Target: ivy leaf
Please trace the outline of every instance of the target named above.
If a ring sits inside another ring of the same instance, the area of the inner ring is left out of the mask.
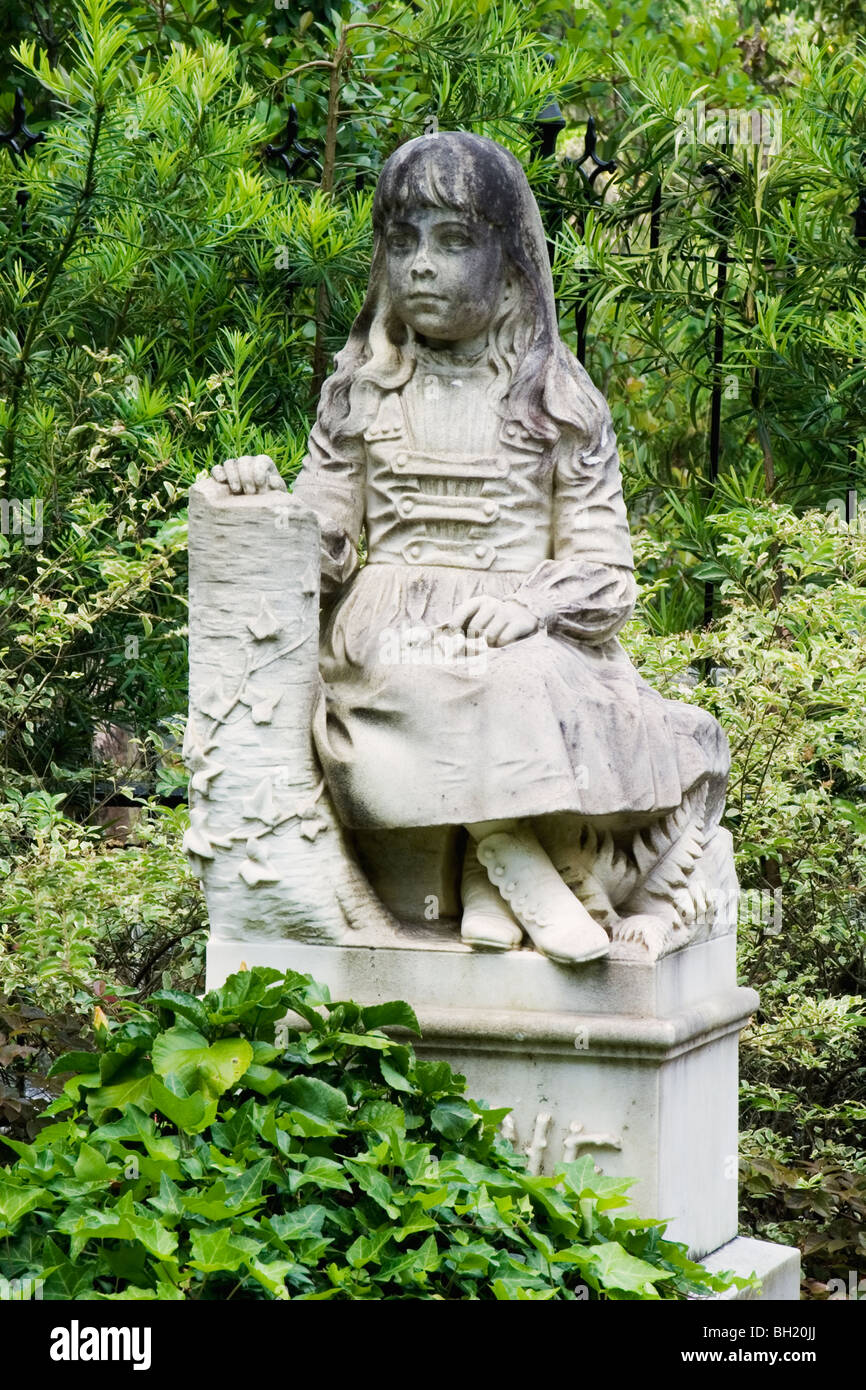
[[[148,1204],[156,1208],[161,1214],[164,1221],[182,1217],[185,1211],[188,1200],[181,1188],[164,1172],[160,1174],[159,1192],[148,1197]]]
[[[114,1109],[123,1110],[126,1106],[135,1105],[145,1110],[151,1108],[151,1087],[154,1080],[152,1070],[145,1060],[141,1059],[131,1067],[124,1079],[91,1091],[87,1097],[87,1111],[96,1124],[106,1112]]]
[[[185,1018],[202,1033],[207,1033],[209,1026],[208,1013],[202,1002],[193,996],[175,990],[163,989],[151,995],[148,1000],[148,1006],[158,1006],[172,1011],[177,1016]]]
[[[287,1275],[297,1267],[289,1261],[283,1260],[273,1260],[266,1263],[255,1258],[249,1258],[246,1263],[250,1273],[268,1292],[279,1298],[289,1298],[285,1283]]]
[[[441,1258],[435,1238],[431,1235],[418,1249],[406,1252],[382,1262],[378,1278],[383,1282],[388,1281],[403,1282],[407,1277],[414,1282],[423,1282],[427,1274],[435,1272],[440,1266]]]
[[[176,1251],[178,1244],[178,1237],[158,1220],[136,1214],[129,1218],[129,1226],[134,1238],[140,1242],[150,1254],[161,1260],[169,1259]]]
[[[375,1100],[367,1102],[361,1106],[356,1116],[356,1122],[360,1125],[368,1126],[379,1133],[391,1133],[397,1131],[406,1131],[406,1115],[401,1107],[391,1102]]]
[[[379,1058],[379,1065],[383,1079],[394,1089],[403,1092],[413,1093],[415,1088],[411,1081],[400,1071],[396,1068],[388,1058],[384,1055]]]
[[[500,1278],[493,1281],[492,1290],[497,1301],[550,1301],[557,1297],[557,1289],[532,1288],[525,1281],[518,1278],[510,1279]]]
[[[346,1259],[351,1266],[357,1269],[362,1268],[371,1262],[378,1263],[381,1253],[392,1237],[392,1226],[385,1226],[370,1234],[359,1236],[352,1244],[346,1252]]]
[[[214,1230],[196,1230],[191,1233],[191,1267],[206,1273],[221,1271],[234,1272],[248,1259],[249,1247],[233,1237],[229,1228],[221,1227]]]
[[[1,1233],[9,1234],[22,1217],[46,1203],[50,1203],[52,1199],[48,1190],[41,1187],[31,1187],[0,1180],[0,1220],[5,1228]]]
[[[270,1158],[265,1158],[251,1165],[235,1177],[225,1180],[226,1198],[228,1206],[236,1209],[245,1208],[251,1203],[261,1199],[263,1187],[271,1172],[272,1162]]]
[[[51,1066],[47,1074],[49,1078],[54,1076],[68,1073],[77,1074],[99,1073],[100,1054],[96,1052],[70,1051],[63,1054],[57,1058]]]
[[[467,1102],[458,1097],[451,1096],[437,1103],[431,1111],[430,1118],[433,1127],[447,1139],[451,1141],[460,1141],[478,1121],[478,1116],[472,1111]]]
[[[325,1219],[329,1214],[326,1208],[319,1204],[309,1204],[294,1212],[281,1213],[270,1217],[269,1224],[276,1234],[284,1241],[289,1242],[321,1235]]]
[[[395,1194],[392,1185],[384,1173],[371,1166],[355,1160],[346,1160],[345,1167],[355,1178],[361,1188],[395,1221],[399,1215],[399,1209],[392,1200]]]
[[[393,1001],[385,1003],[361,1008],[360,1020],[366,1029],[379,1029],[391,1026],[400,1026],[420,1036],[421,1031],[414,1011],[405,1001]]]
[[[48,1301],[75,1300],[92,1287],[93,1281],[93,1268],[83,1268],[73,1263],[53,1239],[49,1237],[45,1240],[44,1257],[53,1266],[51,1274],[47,1276],[43,1296]]]
[[[210,1099],[216,1099],[239,1081],[252,1061],[253,1051],[251,1044],[243,1038],[223,1039],[209,1045],[203,1035],[183,1023],[159,1035],[153,1042],[152,1056],[154,1072],[163,1077],[174,1076],[180,1080],[188,1092],[199,1090]]]
[[[294,1191],[307,1184],[312,1184],[326,1190],[330,1189],[351,1192],[351,1185],[346,1178],[343,1169],[344,1165],[326,1157],[312,1157],[305,1162],[301,1172],[292,1172],[289,1176],[290,1190]]]
[[[432,1062],[418,1061],[415,1068],[415,1077],[416,1083],[421,1092],[426,1095],[445,1094],[461,1089],[466,1079],[453,1072],[449,1064],[443,1061]]]
[[[100,1152],[89,1144],[83,1143],[80,1147],[74,1165],[74,1171],[77,1178],[84,1182],[102,1181],[108,1183],[118,1177],[121,1170],[117,1164],[109,1164]]]
[[[190,1134],[199,1134],[212,1123],[217,1113],[218,1101],[207,1097],[199,1091],[190,1095],[178,1094],[171,1086],[180,1084],[176,1077],[168,1077],[168,1084],[153,1076],[150,1088],[151,1102],[158,1110],[182,1130]]]
[[[605,1288],[637,1293],[647,1298],[660,1297],[653,1285],[673,1278],[672,1273],[632,1256],[618,1242],[605,1242],[589,1247],[587,1252],[592,1258],[594,1269]]]
[[[343,1091],[317,1078],[298,1076],[289,1081],[283,1092],[285,1099],[294,1107],[323,1120],[340,1124],[348,1118],[348,1102]]]

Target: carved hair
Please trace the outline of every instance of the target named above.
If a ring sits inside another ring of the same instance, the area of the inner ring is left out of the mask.
[[[555,443],[564,424],[588,437],[608,413],[604,398],[560,339],[546,241],[540,215],[522,167],[514,155],[490,139],[467,132],[442,132],[407,141],[386,161],[379,178],[373,205],[374,246],[367,295],[343,350],[337,355],[335,372],[324,385],[322,396],[336,439],[360,432],[367,384],[382,390],[400,389],[415,369],[414,333],[393,311],[387,281],[385,233],[391,218],[415,206],[448,209],[490,224],[499,234],[505,258],[506,278],[514,292],[495,315],[488,337],[489,360],[497,374],[498,409],[505,419],[516,421],[539,439]]]

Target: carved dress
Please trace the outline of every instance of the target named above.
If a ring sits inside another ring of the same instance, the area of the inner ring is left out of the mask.
[[[697,707],[665,700],[638,675],[615,636],[631,614],[635,598],[633,562],[613,429],[606,406],[598,436],[587,441],[566,427],[556,445],[545,444],[496,412],[488,388],[496,378],[483,353],[475,361],[418,348],[414,373],[399,391],[367,386],[366,424],[357,437],[335,445],[320,414],[293,494],[318,513],[322,529],[323,593],[337,597],[321,633],[322,693],[314,723],[315,743],[339,816],[350,827],[420,827],[569,812],[586,818],[636,816],[639,823],[672,810],[699,780],[709,780],[708,821],[720,815],[728,762],[727,741],[717,722]],[[417,638],[431,631],[441,634],[462,602],[478,594],[517,600],[539,618],[540,630],[526,639],[463,658]],[[359,572],[357,549],[363,527],[368,557]]]

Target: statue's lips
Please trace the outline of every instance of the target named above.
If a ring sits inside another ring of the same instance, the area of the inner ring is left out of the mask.
[[[409,303],[426,302],[443,303],[447,302],[444,296],[426,292],[416,292],[407,297]]]

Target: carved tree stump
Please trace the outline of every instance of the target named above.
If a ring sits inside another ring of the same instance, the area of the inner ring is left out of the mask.
[[[190,827],[184,842],[194,871],[203,881],[213,938],[259,940],[287,937],[310,941],[341,941],[350,926],[368,937],[392,936],[395,924],[354,861],[326,790],[311,739],[311,722],[318,691],[319,579],[319,529],[316,517],[282,490],[236,496],[210,477],[202,477],[191,488],[189,515],[189,621],[190,707],[184,754],[190,773]]]

